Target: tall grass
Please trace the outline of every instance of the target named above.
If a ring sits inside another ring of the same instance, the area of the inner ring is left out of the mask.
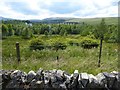
[[[64,50],[58,50],[58,52],[54,51],[56,50],[45,49],[40,51],[39,50],[33,51],[35,50],[31,51],[29,48],[29,41],[31,40],[25,40],[20,38],[22,37],[11,36],[13,37],[8,37],[8,38],[2,41],[2,61],[3,69],[19,69],[27,72],[30,70],[38,70],[40,67],[44,69],[61,69],[66,71],[70,73],[73,73],[74,70],[78,68],[79,72],[85,72],[89,73],[96,74],[100,72],[110,72],[114,70],[117,70],[117,49],[117,44],[113,43],[103,43],[102,57],[101,60],[101,67],[98,68],[97,66],[99,50],[99,46],[98,48],[86,49],[81,48],[83,47],[77,46],[69,46]],[[15,43],[19,41],[20,45],[21,63],[19,64],[17,64],[16,54]],[[38,36],[41,38],[45,41],[46,37],[45,39],[44,36]],[[57,54],[59,56],[59,60],[57,62],[56,58]],[[59,37],[61,36],[52,36],[49,38],[54,38]],[[66,38],[70,38],[71,37],[69,36]],[[73,39],[74,37],[75,36],[71,36]],[[75,37],[76,39],[76,36]]]

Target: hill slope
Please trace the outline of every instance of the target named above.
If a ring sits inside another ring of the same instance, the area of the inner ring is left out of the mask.
[[[46,18],[41,20],[39,19],[34,19],[36,20],[32,19],[34,20],[28,20],[31,22],[37,22],[40,23],[38,22],[45,23],[57,23],[70,22],[77,22],[81,23],[85,22],[83,23],[94,25],[99,24],[102,18],[74,18],[60,17],[54,17],[52,18]],[[116,17],[104,17],[107,24],[113,24],[117,25],[118,23],[118,18]],[[0,20],[5,20],[3,21],[11,20],[15,20],[17,19],[8,18],[0,17]]]
[[[102,18],[77,18],[73,19],[67,20],[67,22],[80,22],[81,23],[82,22],[93,25],[94,24],[99,24]],[[116,17],[104,17],[107,24],[118,24],[118,18]]]

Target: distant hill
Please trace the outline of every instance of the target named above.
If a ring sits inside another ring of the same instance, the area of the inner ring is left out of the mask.
[[[6,21],[9,20],[13,20],[15,19],[9,18],[5,18],[0,16],[0,20]]]
[[[89,24],[93,25],[93,24],[97,25],[95,24],[99,24],[102,18],[74,18],[76,19],[72,19],[65,21],[68,22],[77,22],[84,23],[82,22]],[[116,17],[104,17],[106,23],[109,24],[118,24],[118,18]]]
[[[42,20],[41,21],[41,22],[46,23],[62,23],[72,19],[75,19],[73,18],[61,17],[54,17],[52,18],[46,18]]]
[[[43,20],[34,19],[32,19],[28,21],[32,22],[41,22]]]
[[[71,22],[76,22],[81,23],[85,22],[83,23],[94,25],[99,24],[102,18],[75,18],[61,17],[55,17],[51,18],[46,18],[41,20],[39,19],[33,19],[29,20],[30,22],[37,23],[49,23],[47,24],[52,23],[58,23]],[[118,23],[118,18],[116,17],[104,17],[107,24],[113,24],[117,25]],[[17,19],[8,18],[0,17],[0,20],[5,20],[3,21],[10,20],[15,20]]]

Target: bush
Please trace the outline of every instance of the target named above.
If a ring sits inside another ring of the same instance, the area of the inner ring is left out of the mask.
[[[96,48],[97,48],[99,44],[98,43],[96,40],[86,37],[87,38],[83,38],[80,43],[83,48],[90,49],[95,47]]]
[[[57,42],[53,43],[53,49],[58,50],[59,49],[63,50],[66,49],[67,46],[63,43],[56,41]]]
[[[55,50],[61,49],[62,50],[66,49],[67,46],[65,40],[66,42],[65,38],[61,38],[57,37],[55,38],[53,38],[46,41],[47,45],[49,45],[49,47]]]
[[[44,45],[43,41],[42,41],[38,39],[34,39],[30,41],[30,46],[29,46],[31,50],[40,50],[44,49],[45,46]]]
[[[115,39],[109,39],[104,41],[108,42],[106,43],[117,43],[117,40]]]
[[[79,46],[79,44],[77,40],[74,40],[72,39],[68,41],[68,44],[72,46],[74,45]]]
[[[25,28],[22,32],[22,38],[25,39],[30,39],[32,36],[32,32],[27,28]]]

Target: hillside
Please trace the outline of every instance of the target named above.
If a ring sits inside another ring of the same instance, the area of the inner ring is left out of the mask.
[[[96,24],[100,23],[100,22],[102,18],[76,18],[68,20],[65,22],[82,22],[93,25],[94,24]],[[107,24],[118,24],[118,18],[116,17],[105,17],[105,20]]]
[[[63,17],[65,18],[61,17],[54,17],[52,18],[46,18],[41,20],[39,19],[33,19],[28,21],[35,23],[33,22],[42,23],[57,23],[70,22],[75,22],[84,23],[82,22],[93,25],[99,24],[102,18],[71,18]],[[118,23],[118,18],[116,17],[104,17],[107,24],[113,24],[117,25]],[[11,18],[0,17],[0,20],[5,20],[3,21],[10,20],[16,20]]]

